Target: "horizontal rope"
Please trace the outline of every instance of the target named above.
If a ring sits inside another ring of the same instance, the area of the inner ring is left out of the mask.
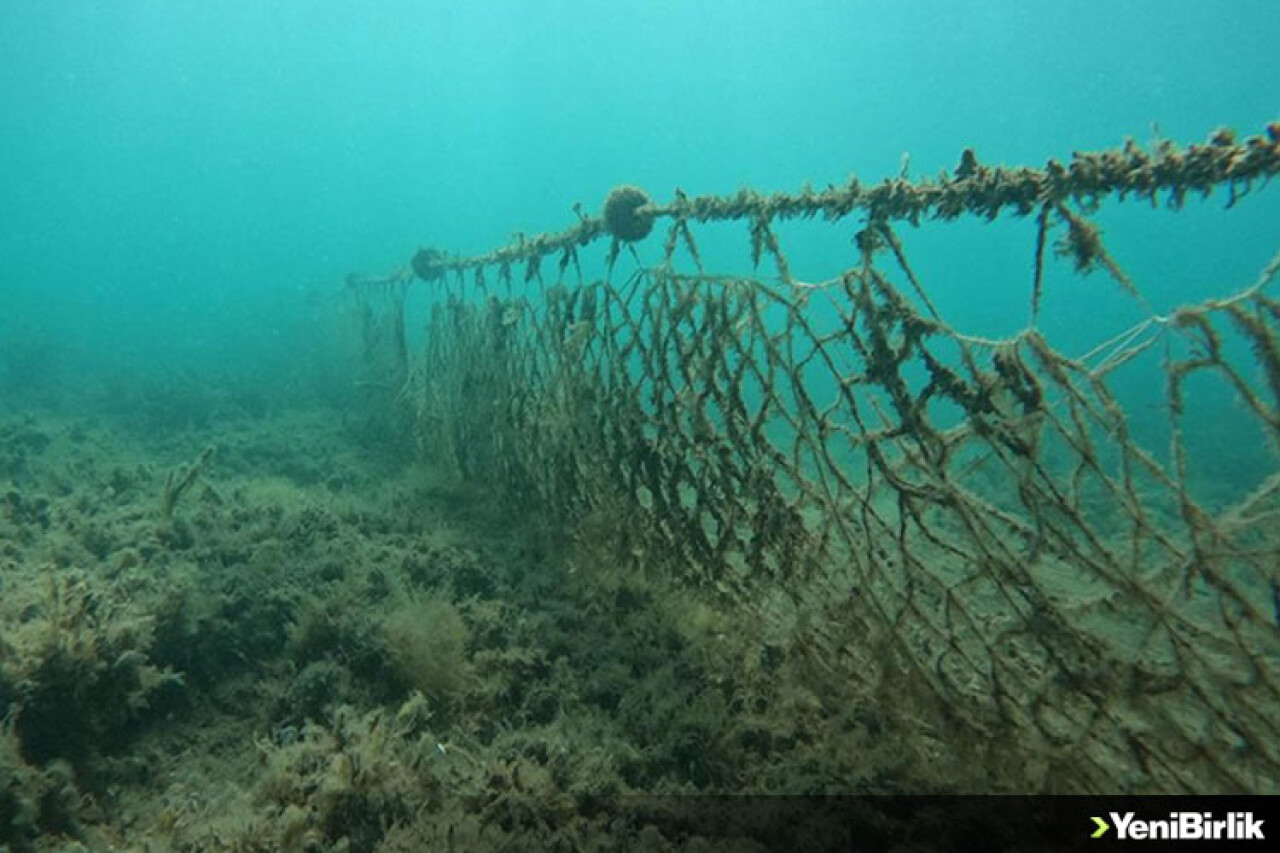
[[[742,220],[765,223],[775,219],[822,218],[836,221],[859,211],[879,221],[936,219],[949,220],[968,214],[993,219],[1004,211],[1021,217],[1068,199],[1093,201],[1108,195],[1135,196],[1158,204],[1162,193],[1168,205],[1180,208],[1189,192],[1206,196],[1223,184],[1231,189],[1230,205],[1250,190],[1255,179],[1268,180],[1280,171],[1280,122],[1271,122],[1261,134],[1239,141],[1234,131],[1225,128],[1215,131],[1206,143],[1182,147],[1164,140],[1148,152],[1131,140],[1118,149],[1074,153],[1068,164],[1051,158],[1044,168],[984,166],[970,148],[963,152],[955,172],[913,182],[900,177],[865,186],[855,177],[842,187],[765,195],[746,189],[731,195],[688,197],[677,188],[674,200],[666,205],[645,204],[634,209],[633,215],[651,222],[661,218],[700,222]],[[426,281],[440,280],[447,274],[498,266],[507,276],[512,265],[559,255],[567,262],[579,248],[611,234],[604,217],[590,217],[577,208],[580,222],[565,231],[528,236],[484,254],[460,258],[434,248],[421,249],[410,264],[387,276],[348,276],[348,284],[357,286],[409,280],[414,274]]]

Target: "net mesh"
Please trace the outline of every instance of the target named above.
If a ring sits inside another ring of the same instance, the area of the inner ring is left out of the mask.
[[[1083,355],[1059,352],[1038,327],[1046,269],[1061,257],[1081,271],[1100,270],[1141,302],[1141,291],[1113,258],[1091,218],[1105,197],[1134,195],[1176,210],[1191,196],[1226,187],[1229,204],[1280,169],[1280,127],[1265,134],[1242,141],[1222,130],[1204,145],[1083,153],[1040,170],[988,168],[966,150],[955,173],[929,181],[896,180],[788,195],[686,198],[659,207],[634,187],[615,191],[601,216],[470,259],[423,249],[408,270],[380,279],[351,279],[371,325],[403,324],[403,298],[372,302],[367,294],[402,288],[415,273],[435,294],[420,353],[409,355],[398,333],[390,368],[424,451],[500,488],[513,506],[538,509],[551,530],[573,531],[592,518],[608,517],[619,563],[654,570],[742,609],[810,666],[828,703],[873,691],[952,740],[990,743],[1048,791],[1277,791],[1280,787],[1280,307],[1273,284],[1280,258],[1238,293],[1147,318]],[[1005,340],[969,336],[943,322],[895,229],[902,222],[996,217],[1005,212],[1034,221],[1028,328]],[[1207,382],[1221,387],[1235,403],[1230,415],[1250,423],[1264,470],[1243,494],[1209,500],[1196,493],[1185,429]],[[862,215],[851,267],[829,280],[808,284],[792,274],[777,222],[798,217],[842,218]],[[748,229],[755,274],[723,276],[705,269],[694,232],[711,221],[742,221]],[[1117,373],[1138,369],[1162,378],[1164,447],[1134,437],[1137,414],[1114,387]],[[583,274],[582,252],[597,241],[608,242],[600,278]],[[658,225],[659,262],[641,264],[632,244]]]

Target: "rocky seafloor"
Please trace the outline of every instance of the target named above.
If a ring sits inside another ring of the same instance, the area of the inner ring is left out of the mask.
[[[13,850],[403,851],[433,849],[742,849],[793,843],[728,821],[689,820],[677,812],[686,795],[915,791],[964,778],[960,759],[872,704],[835,708],[803,686],[806,663],[767,643],[747,623],[634,565],[621,567],[590,531],[607,538],[607,523],[566,536],[499,510],[493,492],[457,481],[329,410],[209,418],[167,431],[33,410],[0,416],[0,846]],[[209,447],[206,463],[183,480]]]

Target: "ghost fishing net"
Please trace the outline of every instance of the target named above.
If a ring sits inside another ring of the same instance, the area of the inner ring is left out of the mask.
[[[1280,171],[1280,126],[1244,141],[1223,130],[1205,144],[1085,153],[1038,170],[988,167],[967,151],[955,172],[925,181],[895,180],[786,195],[677,198],[661,206],[633,186],[614,190],[600,216],[469,259],[423,249],[401,274],[352,282],[398,316],[404,302],[384,295],[415,277],[432,293],[433,308],[413,370],[404,367],[404,334],[374,334],[393,348],[381,356],[425,451],[500,489],[513,506],[536,509],[555,531],[607,512],[619,555],[740,607],[826,681],[824,701],[839,702],[871,690],[950,738],[994,744],[1049,791],[1280,791],[1280,310],[1274,261],[1239,292],[1147,318],[1088,352],[1065,353],[1050,343],[1038,319],[1048,267],[1064,263],[1108,276],[1127,293],[1142,297],[1092,221],[1101,203],[1127,195],[1176,212],[1192,197],[1226,191],[1229,205]],[[1035,223],[1034,245],[1027,247],[1031,324],[1012,337],[988,340],[948,326],[904,248],[901,225],[966,218],[993,222],[1003,213]],[[1258,445],[1261,477],[1230,500],[1200,498],[1188,470],[1198,452],[1183,436],[1205,393],[1186,393],[1196,383],[1224,388]],[[847,270],[823,282],[801,281],[779,235],[781,220],[816,217],[858,223]],[[729,276],[704,267],[697,231],[724,220],[745,225],[754,273]],[[1164,401],[1158,413],[1132,411],[1113,386],[1116,373],[1139,363],[1160,379]],[[1162,447],[1134,437],[1138,416],[1164,419]],[[635,244],[651,233],[658,257],[642,264]],[[371,331],[388,325],[364,298]],[[590,249],[603,274],[585,274]]]

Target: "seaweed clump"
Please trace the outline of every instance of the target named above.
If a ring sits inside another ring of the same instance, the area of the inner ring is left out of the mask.
[[[55,761],[44,767],[33,767],[22,759],[18,742],[12,731],[0,728],[0,849],[22,853],[36,850],[40,834],[58,835],[82,840],[86,838],[79,819],[82,799],[74,783],[72,770],[66,762]]]
[[[428,247],[419,250],[412,258],[411,265],[413,272],[420,280],[427,282],[438,281],[444,277],[446,256],[442,251]]]
[[[653,228],[654,215],[645,209],[651,204],[650,197],[642,190],[635,186],[623,185],[612,189],[606,200],[604,210],[604,220],[607,231],[619,242],[635,242],[647,237]]]

